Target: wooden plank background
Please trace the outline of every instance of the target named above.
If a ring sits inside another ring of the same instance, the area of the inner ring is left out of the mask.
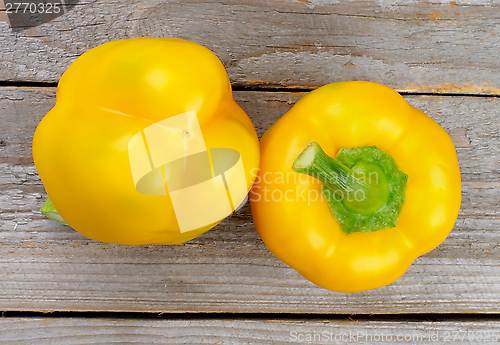
[[[100,243],[86,239],[70,228],[47,219],[38,212],[46,196],[32,161],[30,147],[35,126],[55,102],[55,88],[25,88],[8,87],[0,89],[1,127],[11,129],[3,139],[1,160],[2,205],[0,239],[0,310],[72,310],[182,312],[353,313],[497,313],[500,305],[500,247],[498,241],[500,186],[498,182],[500,155],[498,136],[499,98],[443,96],[406,96],[407,100],[434,118],[449,132],[457,148],[463,178],[463,197],[462,208],[454,230],[441,246],[416,261],[404,276],[390,287],[354,294],[339,294],[317,287],[283,264],[269,252],[255,231],[248,205],[211,231],[185,244],[172,246],[123,246]],[[255,92],[234,92],[238,102],[250,116],[260,135],[301,97],[301,93]]]
[[[291,321],[270,319],[258,320],[174,320],[96,319],[77,318],[67,319],[39,318],[0,319],[0,330],[2,334],[0,344],[26,345],[35,343],[39,345],[66,344],[76,345],[125,343],[130,344],[199,344],[287,344],[308,338],[317,340],[311,342],[302,341],[302,343],[348,343],[368,345],[376,343],[387,345],[396,343],[429,344],[451,343],[455,345],[466,345],[483,343],[490,344],[497,343],[500,338],[500,327],[498,322],[416,321],[405,322],[375,321],[349,321],[295,320]]]
[[[400,90],[451,93],[500,94],[500,83],[498,58],[500,54],[500,2],[496,0],[440,0],[439,3],[377,0],[373,1],[354,0],[345,2],[334,0],[229,0],[222,2],[211,0],[160,1],[156,0],[80,1],[69,13],[43,25],[19,31],[9,29],[6,16],[0,24],[0,80],[17,81],[56,82],[63,72],[76,57],[91,48],[110,40],[141,36],[184,38],[207,46],[223,61],[234,85],[240,87],[311,88],[332,82],[346,80],[367,80],[382,83]]]
[[[500,4],[497,0],[421,2],[399,1],[270,0],[184,1],[134,0],[119,1],[79,1],[68,13],[40,26],[11,29],[0,0],[0,309],[8,315],[0,319],[0,342],[20,344],[43,338],[39,343],[80,343],[133,341],[137,343],[285,343],[291,341],[290,331],[308,333],[389,330],[420,334],[430,331],[464,331],[500,331],[500,250],[498,230],[500,223],[500,60]],[[69,228],[44,218],[38,211],[46,196],[31,157],[31,138],[39,121],[55,103],[55,84],[69,64],[85,51],[108,40],[140,36],[177,37],[199,42],[214,51],[227,67],[237,101],[250,116],[260,136],[307,91],[327,83],[344,80],[369,80],[395,87],[413,105],[430,115],[449,133],[457,149],[462,177],[462,206],[455,228],[441,246],[416,260],[405,275],[389,287],[353,294],[340,294],[317,287],[275,258],[267,249],[254,229],[248,205],[207,233],[187,243],[171,246],[122,246],[99,243],[85,238]],[[362,320],[354,322],[338,320],[334,315],[391,315],[391,321]],[[29,311],[56,312],[88,312],[88,318],[31,316]],[[411,315],[450,315],[445,313],[463,315],[463,319],[445,316],[437,321],[413,320]],[[170,320],[143,319],[140,313],[168,313]],[[137,317],[102,318],[104,312],[139,313]],[[302,320],[304,315],[321,318]]]

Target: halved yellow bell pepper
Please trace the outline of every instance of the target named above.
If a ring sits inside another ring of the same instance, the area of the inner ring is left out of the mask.
[[[57,218],[57,214],[72,227],[89,238],[105,242],[134,245],[153,243],[170,244],[187,241],[209,230],[243,201],[255,178],[251,171],[259,166],[259,150],[257,134],[249,118],[233,99],[230,82],[223,65],[211,51],[200,45],[184,40],[168,38],[140,38],[109,42],[84,53],[64,73],[58,85],[56,106],[42,119],[36,130],[33,140],[33,154],[35,165],[50,198],[46,206],[51,209],[51,202],[56,210],[51,214]],[[200,204],[206,205],[198,213],[190,214],[188,208]],[[174,188],[177,192],[175,201],[185,208],[180,211],[174,208]],[[185,232],[180,225],[180,216],[186,223]],[[196,194],[196,189],[205,183],[203,192]],[[212,193],[220,198],[211,202]],[[226,204],[222,210],[221,195]],[[203,223],[205,217],[211,221]]]
[[[377,288],[390,284],[402,276],[416,258],[438,246],[447,236],[453,227],[459,211],[461,198],[460,171],[453,143],[445,131],[427,115],[410,105],[395,91],[385,86],[368,82],[341,82],[327,85],[309,93],[301,99],[265,133],[261,140],[261,162],[260,171],[250,197],[255,226],[266,245],[276,256],[315,284],[339,292],[355,292]]]

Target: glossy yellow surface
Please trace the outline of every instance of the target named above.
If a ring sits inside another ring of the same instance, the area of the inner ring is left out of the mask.
[[[276,256],[315,284],[337,292],[357,292],[385,286],[400,278],[415,259],[439,245],[447,236],[453,227],[459,211],[461,199],[461,183],[457,156],[451,139],[441,127],[424,113],[410,105],[395,91],[385,86],[367,82],[339,82],[322,87],[306,95],[265,133],[261,140],[261,169],[251,194],[251,205],[255,226],[266,245]],[[293,162],[309,143],[317,141],[327,154],[334,157],[341,148],[375,145],[390,154],[408,177],[406,200],[395,228],[367,233],[343,234],[326,201],[321,199],[321,183],[312,177],[291,171]]]
[[[59,82],[56,105],[43,119],[37,128],[33,140],[33,155],[36,167],[48,194],[58,212],[69,225],[89,238],[105,242],[135,245],[152,243],[169,244],[187,241],[212,228],[215,224],[184,233],[180,232],[169,195],[146,195],[136,191],[132,178],[127,145],[134,135],[153,123],[192,110],[196,112],[207,148],[230,148],[239,151],[244,165],[248,191],[256,178],[251,172],[259,166],[259,145],[255,129],[246,114],[233,100],[230,83],[223,65],[211,51],[193,42],[168,38],[141,38],[113,41],[99,46],[85,53],[70,66]]]

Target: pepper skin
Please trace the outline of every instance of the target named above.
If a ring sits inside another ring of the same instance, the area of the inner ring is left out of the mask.
[[[49,196],[58,213],[72,228],[92,239],[105,242],[130,245],[153,244],[172,244],[187,241],[207,231],[220,221],[185,232],[180,232],[169,192],[164,195],[151,195],[139,193],[134,184],[128,150],[130,139],[152,124],[194,110],[207,148],[229,148],[239,152],[245,173],[241,183],[243,193],[249,191],[256,177],[250,173],[259,166],[259,150],[257,134],[249,118],[233,99],[230,82],[223,65],[210,50],[193,42],[170,38],[138,38],[109,42],[84,53],[64,73],[58,85],[56,106],[42,119],[36,130],[33,140],[33,157],[38,172]]]
[[[410,105],[395,91],[385,86],[368,82],[340,82],[327,85],[307,94],[267,131],[261,139],[261,163],[259,175],[250,194],[251,206],[256,229],[271,252],[306,278],[319,286],[338,292],[359,292],[388,285],[402,276],[416,258],[432,250],[445,239],[453,227],[459,212],[461,197],[460,173],[456,153],[451,139],[441,127],[424,113]],[[310,176],[293,172],[292,166],[297,158],[312,143],[318,143],[328,156],[333,157],[343,148],[375,146],[389,154],[407,176],[406,197],[395,227],[369,232],[343,233],[326,200],[321,198],[323,183]]]

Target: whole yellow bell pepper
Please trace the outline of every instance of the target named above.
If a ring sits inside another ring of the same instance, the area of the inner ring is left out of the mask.
[[[381,287],[393,282],[403,275],[415,259],[439,245],[447,236],[454,225],[460,208],[461,194],[460,172],[454,146],[446,132],[427,115],[410,105],[394,90],[378,84],[367,82],[341,82],[327,85],[309,93],[301,99],[265,133],[261,140],[261,162],[260,171],[250,197],[255,226],[266,245],[276,256],[315,284],[337,292],[357,292]]]
[[[171,244],[187,241],[207,231],[232,212],[245,198],[255,179],[251,171],[259,166],[259,152],[258,139],[251,121],[233,99],[230,82],[223,65],[211,51],[201,45],[180,39],[162,38],[139,38],[114,41],[99,46],[83,54],[64,73],[58,85],[56,106],[40,121],[33,139],[33,157],[38,172],[50,198],[44,208],[52,217],[65,222],[82,234],[92,239],[105,242],[134,245],[154,243]],[[193,207],[202,205],[197,211]]]

